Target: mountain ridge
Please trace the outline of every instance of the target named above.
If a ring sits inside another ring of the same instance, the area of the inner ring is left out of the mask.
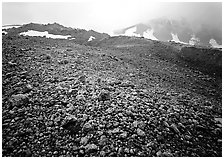
[[[196,45],[210,46],[217,47],[221,47],[222,39],[220,32],[222,32],[220,30],[216,30],[210,27],[209,25],[203,24],[194,28],[189,22],[184,19],[177,20],[165,18],[166,17],[162,17],[160,18],[152,19],[147,22],[143,23],[139,23],[119,30],[115,30],[114,33],[116,35],[126,35],[126,32],[135,27],[137,28],[134,32],[133,30],[133,36],[142,36],[147,38],[144,34],[145,32],[153,30],[153,34],[158,40],[163,41],[169,41],[173,40],[172,34],[176,34],[180,42]],[[216,44],[212,43],[211,40],[215,41]]]

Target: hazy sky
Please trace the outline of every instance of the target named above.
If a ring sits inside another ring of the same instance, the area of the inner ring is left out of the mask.
[[[159,17],[178,18],[183,17],[193,23],[197,23],[201,24],[203,23],[210,24],[218,29],[221,29],[222,19],[222,6],[221,2],[212,3],[210,2],[165,2],[157,3],[149,1],[141,0],[106,0],[102,1],[92,0],[93,1],[75,2],[56,2],[52,3],[48,2],[40,2],[36,3],[32,2],[31,3],[27,2],[6,2],[2,3],[2,25],[13,24],[24,24],[32,22],[39,23],[51,23],[56,22],[66,26],[77,28],[88,29],[92,29],[101,32],[112,33],[114,30],[130,26],[140,22],[145,22],[150,19]]]

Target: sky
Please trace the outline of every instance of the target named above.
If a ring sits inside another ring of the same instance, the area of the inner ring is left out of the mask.
[[[222,19],[222,3],[218,2],[214,3],[210,2],[161,2],[159,3],[146,0],[106,0],[102,1],[98,0],[91,0],[93,1],[61,2],[2,2],[2,25],[15,24],[26,24],[31,22],[47,24],[56,22],[65,26],[69,27],[85,29],[92,29],[101,32],[112,34],[114,30],[124,28],[139,23],[144,23],[154,18],[165,17],[172,19],[185,18],[193,24],[209,24],[215,28],[221,29]]]

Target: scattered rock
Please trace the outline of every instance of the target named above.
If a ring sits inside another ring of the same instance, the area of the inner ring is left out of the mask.
[[[12,95],[10,99],[10,101],[13,107],[16,106],[17,107],[27,104],[29,100],[29,98],[27,94],[18,94],[16,95]]]
[[[124,132],[121,134],[120,133],[120,138],[126,139],[125,138],[127,137],[128,133],[126,131]]]
[[[110,92],[106,90],[102,90],[99,95],[98,98],[99,101],[103,101],[110,100]]]
[[[99,145],[103,146],[106,145],[107,141],[108,141],[105,135],[102,135],[99,140]]]
[[[94,125],[93,126],[93,121],[91,120],[89,121],[83,125],[83,129],[82,127],[83,132],[88,132],[92,130]]]
[[[165,121],[163,121],[164,125],[169,128],[170,127],[168,123]]]
[[[28,84],[27,84],[24,89],[23,91],[24,93],[28,93],[33,89],[32,85]]]
[[[75,133],[75,134],[79,132],[82,128],[83,127],[81,127],[83,123],[82,122],[82,121],[77,119],[77,118],[73,116],[69,116],[67,117],[66,117],[62,123],[62,127],[65,129],[69,130],[71,133]]]
[[[115,134],[120,132],[120,129],[118,128],[114,128],[116,129],[110,130],[107,132],[110,134]]]
[[[85,146],[85,151],[87,154],[98,150],[98,147],[94,144],[89,144]]]
[[[132,82],[128,81],[125,81],[120,84],[118,85],[121,87],[129,87],[134,88],[135,86]]]
[[[173,123],[173,125],[172,123],[170,127],[175,133],[180,134],[180,132],[176,125],[176,124]]]
[[[9,61],[8,64],[13,67],[13,66],[17,66],[17,63],[15,63],[11,61]]]
[[[73,49],[70,48],[66,49],[66,51],[73,51],[71,50]]]
[[[86,145],[88,143],[89,139],[86,135],[85,137],[82,137],[80,143],[82,145]]]
[[[78,80],[80,82],[84,84],[85,84],[87,76],[86,78],[86,75],[83,75],[79,77]]]
[[[63,65],[64,64],[68,64],[70,62],[66,59],[58,61],[58,63]]]
[[[138,126],[138,121],[134,121],[133,123],[133,127],[137,128]]]
[[[137,134],[140,136],[145,136],[145,132],[138,128],[137,130]]]
[[[192,137],[188,135],[185,135],[185,139],[187,140],[191,140]]]

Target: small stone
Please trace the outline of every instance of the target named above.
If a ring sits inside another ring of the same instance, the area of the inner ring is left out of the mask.
[[[99,148],[94,144],[89,144],[85,146],[85,152],[88,153],[92,152],[97,150]]]
[[[162,142],[164,139],[165,138],[161,135],[157,134],[157,141]]]
[[[172,125],[171,123],[170,129],[171,127],[173,131],[174,129],[174,132],[177,132],[175,133],[180,134],[180,132],[176,125],[173,123]]]
[[[118,155],[121,155],[123,152],[123,148],[121,146],[118,150]]]
[[[86,145],[88,143],[89,139],[88,137],[82,137],[80,143],[82,145]]]
[[[70,48],[66,49],[66,51],[73,51],[71,50],[73,49]]]
[[[105,151],[100,151],[100,157],[105,157],[106,154]]]
[[[110,100],[110,92],[106,90],[102,90],[104,91],[101,91],[98,97],[99,102],[100,101],[103,101]]]
[[[26,157],[31,157],[32,155],[31,151],[29,150],[27,150],[25,151]]]
[[[110,129],[108,133],[110,134],[111,132],[113,134],[121,132],[120,131],[120,129],[118,128],[116,128],[112,130],[111,131]]]
[[[187,128],[181,123],[178,123],[178,126],[183,129]]]
[[[186,140],[190,140],[191,138],[191,136],[187,135],[185,137]]]
[[[136,127],[136,129],[138,125],[138,121],[134,121],[133,123],[133,127]]]
[[[11,61],[10,61],[7,63],[11,66],[16,66],[18,64],[16,63],[15,63]]]
[[[203,136],[201,135],[199,135],[198,138],[203,138]]]
[[[80,149],[82,150],[79,150],[80,155],[81,154],[84,154],[84,150]]]
[[[58,151],[54,151],[53,154],[56,155],[58,154]]]
[[[162,155],[164,157],[173,157],[173,154],[169,152],[163,152]]]
[[[139,121],[138,124],[138,128],[143,129],[144,129],[146,125],[144,121]]]
[[[107,139],[105,135],[103,135],[100,137],[99,144],[99,145],[103,146],[106,145],[107,141]]]
[[[124,152],[128,154],[129,152],[130,154],[130,152],[129,148],[125,148],[124,151]]]
[[[87,114],[83,114],[83,118],[82,116],[83,121],[86,121],[88,119],[88,115]]]
[[[130,149],[130,153],[133,154],[135,153],[134,149]]]
[[[87,76],[83,75],[79,77],[78,80],[79,82],[84,83],[86,82],[86,77]]]
[[[137,134],[140,136],[145,136],[145,132],[138,128],[137,130]]]
[[[9,114],[14,114],[16,112],[11,110],[10,109]]]
[[[65,121],[62,121],[62,126],[63,128],[68,130],[72,132],[73,133],[78,133],[81,129],[82,121],[79,120],[74,116],[71,115],[67,117],[63,120]]]
[[[170,127],[168,123],[165,121],[163,121],[164,125],[169,128]]]
[[[113,108],[109,108],[105,111],[109,114],[110,114],[115,110]]]
[[[119,124],[119,122],[114,122],[113,126],[114,124],[114,127],[117,127]]]
[[[85,100],[85,96],[81,94],[80,94],[76,96],[76,100],[78,101]]]
[[[127,137],[127,132],[126,131],[124,132],[121,134],[120,133],[120,138],[124,138],[123,139]]]
[[[24,92],[26,93],[30,92],[33,88],[32,85],[28,84],[27,84],[25,88],[26,91]]]
[[[92,130],[93,128],[93,126],[91,122],[93,121],[88,121],[88,122],[84,124],[83,128],[82,128],[84,132],[87,132]]]
[[[163,152],[159,151],[156,153],[157,157],[162,157],[162,153]]]

